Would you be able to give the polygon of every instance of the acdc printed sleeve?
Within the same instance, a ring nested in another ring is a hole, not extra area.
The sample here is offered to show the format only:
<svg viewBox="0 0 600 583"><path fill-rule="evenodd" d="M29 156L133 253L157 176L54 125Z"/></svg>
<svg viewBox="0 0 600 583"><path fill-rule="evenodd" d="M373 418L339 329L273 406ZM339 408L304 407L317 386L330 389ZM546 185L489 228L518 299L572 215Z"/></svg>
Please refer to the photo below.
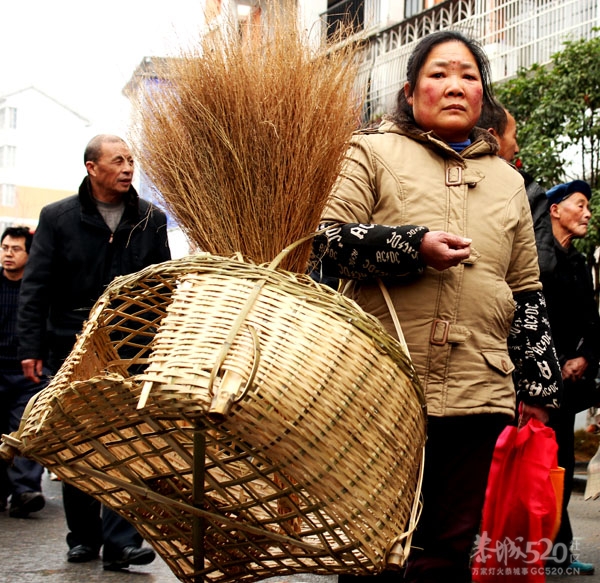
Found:
<svg viewBox="0 0 600 583"><path fill-rule="evenodd" d="M315 237L313 247L312 268L323 276L360 280L377 277L382 278L408 278L420 275L425 267L419 256L419 248L424 235L429 231L424 226L389 226L374 224L347 223L338 225L325 224L321 226L321 232Z"/></svg>
<svg viewBox="0 0 600 583"><path fill-rule="evenodd" d="M540 290L514 294L516 306L515 313L508 340L509 355L515 366L514 378L518 399L528 404L543 406L558 409L562 390L561 369L551 335L545 300Z"/></svg>

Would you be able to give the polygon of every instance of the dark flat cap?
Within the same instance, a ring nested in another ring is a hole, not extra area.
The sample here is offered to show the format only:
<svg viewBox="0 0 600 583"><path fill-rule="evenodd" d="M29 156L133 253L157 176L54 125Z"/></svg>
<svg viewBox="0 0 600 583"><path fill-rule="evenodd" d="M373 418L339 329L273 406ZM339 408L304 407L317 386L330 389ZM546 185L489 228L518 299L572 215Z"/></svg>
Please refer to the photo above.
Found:
<svg viewBox="0 0 600 583"><path fill-rule="evenodd" d="M546 197L548 198L549 204L557 204L559 203L570 195L577 192L582 193L589 200L591 197L591 188L587 182L580 180L575 180L570 182L557 185L546 192Z"/></svg>

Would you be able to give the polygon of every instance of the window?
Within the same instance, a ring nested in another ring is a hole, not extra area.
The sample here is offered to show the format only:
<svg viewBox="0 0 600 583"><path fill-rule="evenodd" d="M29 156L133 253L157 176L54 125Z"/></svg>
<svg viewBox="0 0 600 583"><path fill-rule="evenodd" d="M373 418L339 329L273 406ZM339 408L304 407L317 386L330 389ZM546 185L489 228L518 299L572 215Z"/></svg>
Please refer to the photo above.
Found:
<svg viewBox="0 0 600 583"><path fill-rule="evenodd" d="M421 13L424 9L423 0L405 0L405 18L409 18L417 14Z"/></svg>
<svg viewBox="0 0 600 583"><path fill-rule="evenodd" d="M13 107L5 107L0 109L0 129L15 129L17 121L17 109Z"/></svg>
<svg viewBox="0 0 600 583"><path fill-rule="evenodd" d="M16 146L8 146L0 146L0 168L14 168L16 164Z"/></svg>
<svg viewBox="0 0 600 583"><path fill-rule="evenodd" d="M327 12L323 15L326 23L327 37L332 38L341 31L347 31L351 30L356 31L364 30L364 0L329 0Z"/></svg>
<svg viewBox="0 0 600 583"><path fill-rule="evenodd" d="M16 203L16 186L13 184L0 184L0 205L8 207L14 207Z"/></svg>

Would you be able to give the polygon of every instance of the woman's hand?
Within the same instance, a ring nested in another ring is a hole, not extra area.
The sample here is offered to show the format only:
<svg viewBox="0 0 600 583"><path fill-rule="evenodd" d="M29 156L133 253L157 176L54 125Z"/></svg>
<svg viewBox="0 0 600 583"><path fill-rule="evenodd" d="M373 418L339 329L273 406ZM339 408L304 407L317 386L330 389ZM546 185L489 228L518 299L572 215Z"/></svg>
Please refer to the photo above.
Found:
<svg viewBox="0 0 600 583"><path fill-rule="evenodd" d="M543 423L547 425L549 418L548 410L544 407L536 405L529 405L522 402L519 411L520 413L518 427L520 428L526 425L529 419L533 418L537 419Z"/></svg>
<svg viewBox="0 0 600 583"><path fill-rule="evenodd" d="M470 249L471 239L465 238L449 233L442 231L429 231L424 235L419 249L419 253L422 261L427 265L432 267L437 270L441 271L457 265L462 261L468 258L470 254Z"/></svg>

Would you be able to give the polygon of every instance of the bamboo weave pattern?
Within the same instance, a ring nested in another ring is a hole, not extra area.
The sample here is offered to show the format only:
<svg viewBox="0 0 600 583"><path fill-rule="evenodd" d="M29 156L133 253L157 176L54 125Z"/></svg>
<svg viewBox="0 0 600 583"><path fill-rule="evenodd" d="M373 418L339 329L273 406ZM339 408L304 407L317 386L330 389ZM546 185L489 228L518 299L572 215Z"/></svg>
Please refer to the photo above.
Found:
<svg viewBox="0 0 600 583"><path fill-rule="evenodd" d="M412 514L425 435L424 399L409 358L378 322L350 300L304 276L204 253L164 263L115 280L95 305L72 353L49 385L30 405L18 434L11 441L20 451L128 518L182 581L250 581L293 573L374 573L384 568L393 542L404 537ZM210 411L232 379L237 382L230 409L216 415Z"/></svg>

